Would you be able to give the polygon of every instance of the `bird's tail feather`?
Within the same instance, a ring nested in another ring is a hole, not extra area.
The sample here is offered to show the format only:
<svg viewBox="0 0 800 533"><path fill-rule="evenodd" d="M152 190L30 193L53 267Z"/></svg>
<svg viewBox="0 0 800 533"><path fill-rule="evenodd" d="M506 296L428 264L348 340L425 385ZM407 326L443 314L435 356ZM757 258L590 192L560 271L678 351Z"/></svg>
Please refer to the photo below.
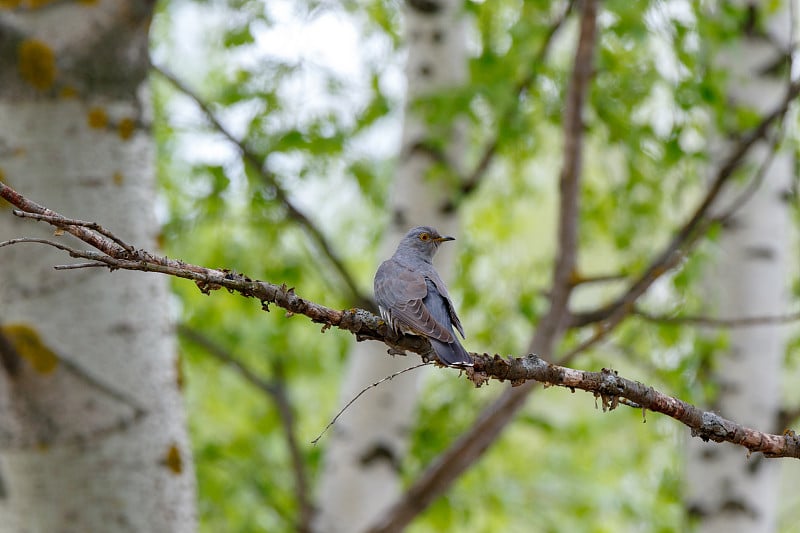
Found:
<svg viewBox="0 0 800 533"><path fill-rule="evenodd" d="M448 343L429 338L432 346L437 356L442 363L449 366L473 366L473 362L471 357L457 339L452 342Z"/></svg>

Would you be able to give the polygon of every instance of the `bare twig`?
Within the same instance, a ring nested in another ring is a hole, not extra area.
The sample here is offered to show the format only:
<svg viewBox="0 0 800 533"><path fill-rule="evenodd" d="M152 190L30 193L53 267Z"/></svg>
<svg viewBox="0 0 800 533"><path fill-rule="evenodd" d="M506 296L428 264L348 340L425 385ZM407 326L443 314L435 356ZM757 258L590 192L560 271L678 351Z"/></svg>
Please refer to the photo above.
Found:
<svg viewBox="0 0 800 533"><path fill-rule="evenodd" d="M74 226L81 226L96 231L102 235L109 238L128 251L132 252L133 248L100 225L98 223L66 218L60 216L56 217L49 215L27 212L19 210L13 210L13 215L23 218L32 218L36 220L48 222L57 227Z"/></svg>
<svg viewBox="0 0 800 533"><path fill-rule="evenodd" d="M777 154L781 138L783 137L783 121L781 121L775 133L770 141L770 150L760 165L755 175L749 182L742 192L741 191L728 207L723 210L717 215L713 217L713 222L724 224L728 222L736 213L740 209L749 201L762 185L767 172Z"/></svg>
<svg viewBox="0 0 800 533"><path fill-rule="evenodd" d="M674 316L653 314L643 310L636 308L632 311L632 314L650 322L665 324L684 324L714 328L733 328L785 324L798 321L800 320L800 312L778 315L770 315L735 318L716 318L697 315L681 315Z"/></svg>
<svg viewBox="0 0 800 533"><path fill-rule="evenodd" d="M385 377L365 387L354 397L343 406L318 436L311 441L315 446L331 426L332 427L343 413L365 393L372 388L376 387L385 382L391 380L396 377L407 372L421 367L430 365L432 362L425 362L403 369Z"/></svg>
<svg viewBox="0 0 800 533"><path fill-rule="evenodd" d="M177 329L178 333L189 341L201 347L210 355L232 368L249 383L264 393L274 402L282 425L287 447L290 454L295 481L295 493L299 508L296 530L300 532L310 532L314 513L313 505L311 501L307 474L303 457L297 438L294 411L283 383L277 380L267 380L261 377L242 361L220 345L209 338L201 332L184 324L178 324Z"/></svg>
<svg viewBox="0 0 800 533"><path fill-rule="evenodd" d="M176 77L161 67L152 64L153 70L167 80L177 89L192 100L198 107L212 126L237 148L246 164L250 166L259 176L265 184L274 191L276 197L286 209L289 217L300 225L332 265L346 286L355 305L371 309L377 308L371 298L361 292L355 280L323 233L305 213L295 205L287 191L281 186L276 175L265 166L264 158L255 152L243 141L238 139L221 123L212 109L203 99Z"/></svg>
<svg viewBox="0 0 800 533"><path fill-rule="evenodd" d="M126 248L120 245L114 240L106 237L98 232L80 225L65 225L60 226L51 222L54 226L65 230L90 245L98 249L102 246L106 247L106 252L115 257L123 257L129 252ZM53 216L60 217L57 213L45 207L31 201L21 195L6 185L0 183L0 195L10 203L16 207L21 211L27 213L34 213L47 216ZM62 220L69 220L62 216Z"/></svg>
<svg viewBox="0 0 800 533"><path fill-rule="evenodd" d="M574 285L576 266L583 129L582 115L591 76L596 35L597 0L584 0L581 14L580 31L564 114L564 130L565 144L560 182L560 204L557 240L559 247L553 269L553 288L550 294L550 307L538 325L530 346L532 353L550 354L568 319L568 301ZM450 487L453 482L482 455L514 418L532 389L534 382L529 382L519 387L509 389L479 415L474 424L463 434L423 472L400 499L369 531L375 532L400 531Z"/></svg>
<svg viewBox="0 0 800 533"><path fill-rule="evenodd" d="M573 286L604 283L611 282L622 281L626 279L628 275L621 273L616 274L612 274L589 276L575 276L573 280L572 279Z"/></svg>
<svg viewBox="0 0 800 533"><path fill-rule="evenodd" d="M534 355L517 358L503 358L498 355L472 354L475 366L466 370L467 377L478 386L490 379L509 380L515 385L538 382L589 391L601 398L606 409L612 409L622 397L642 408L668 415L690 427L695 436L719 442L726 441L741 445L752 451L760 451L771 457L800 457L800 440L791 431L782 436L765 434L724 419L713 413L704 411L638 383L619 377L614 371L587 372L550 364ZM107 254L104 261L112 269L158 272L195 281L202 292L222 288L260 299L266 311L268 303L273 303L289 311L288 315L299 314L326 325L353 332L358 338L379 340L391 347L423 354L429 353L431 348L427 339L411 336L395 337L380 318L364 310L337 311L301 298L292 289L261 281L254 281L240 274L206 268L160 257L138 249L131 257L111 239L91 232L85 238L100 250L123 256L119 258ZM5 184L0 183L0 197L15 201L17 206L28 205L38 209L45 209L26 199ZM508 415L495 409L516 405L512 402L496 402L491 409L484 411L480 420L494 416L503 425ZM104 391L134 407L138 416L142 413L135 403L101 384L96 384ZM442 488L451 482L452 476L446 469L433 486ZM467 450L462 459L463 465L455 465L463 470L476 459L472 451ZM431 489L426 489L419 497L429 502ZM412 493L417 495L419 483L412 486ZM59 217L57 213L50 211L50 216ZM418 509L420 505L412 505L412 511Z"/></svg>
<svg viewBox="0 0 800 533"><path fill-rule="evenodd" d="M55 265L52 267L56 270L71 270L87 268L102 267L108 267L105 264L96 262L86 262L82 263L78 263L61 265Z"/></svg>
<svg viewBox="0 0 800 533"><path fill-rule="evenodd" d="M47 239L35 238L16 238L1 242L0 243L0 248L11 245L23 243L29 243L44 244L69 253L73 257L83 257L79 254L85 253L78 250Z"/></svg>

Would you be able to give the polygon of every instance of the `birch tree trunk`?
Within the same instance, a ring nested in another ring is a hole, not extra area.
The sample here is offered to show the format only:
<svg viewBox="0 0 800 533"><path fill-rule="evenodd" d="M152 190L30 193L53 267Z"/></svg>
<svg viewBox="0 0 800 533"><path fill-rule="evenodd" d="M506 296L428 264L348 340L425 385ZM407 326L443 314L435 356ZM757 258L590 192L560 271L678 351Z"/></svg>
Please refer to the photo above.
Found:
<svg viewBox="0 0 800 533"><path fill-rule="evenodd" d="M400 494L399 469L407 450L408 431L413 427L416 402L422 372L418 371L399 376L368 392L369 396L351 406L335 426L326 454L319 490L319 512L315 525L315 530L326 533L362 531L384 513ZM396 178L389 204L392 211L391 224L381 249L381 260L390 257L401 238L411 227L424 224L436 227L443 234L451 234L456 224L456 213L442 208L448 195L444 183L426 178L435 162L425 142L434 135L427 124L415 114L410 104L421 95L463 84L467 74L465 39L461 0L406 0L405 15L408 55L406 68L407 80L407 105ZM354 345L342 387L341 402L349 401L367 385L415 363L414 359L387 356L384 349L368 342ZM451 173L458 174L465 151L462 127L455 123L451 127L444 156ZM455 246L444 246L437 257L437 268L446 280L451 270Z"/></svg>
<svg viewBox="0 0 800 533"><path fill-rule="evenodd" d="M0 249L0 429L0 532L190 532L195 530L195 482L182 402L166 278L144 273L112 273L98 267L56 272L51 266L65 262L65 256L41 245L23 244ZM101 0L95 3L55 2L17 9L0 15L0 178L38 202L81 219L101 221L127 241L146 248L154 247L159 229L154 214L154 156L146 99L137 97L145 87L148 64L148 29L153 3L145 1ZM42 237L84 249L72 236L54 234L47 224L15 220L8 214L0 225L0 241L21 236Z"/></svg>
<svg viewBox="0 0 800 533"><path fill-rule="evenodd" d="M731 318L777 315L787 312L790 293L788 274L791 220L787 200L795 170L792 150L778 152L766 171L761 186L724 226L714 261L709 267L707 281L716 316ZM755 533L776 531L777 525L780 462L767 460L759 454L748 457L737 446L703 442L691 438L687 460L687 506L690 516L696 518L699 532ZM730 330L730 348L715 358L715 381L718 386L718 394L712 406L714 410L745 425L774 432L780 406L780 377L785 348L783 328L776 324ZM752 24L737 49L728 50L721 59L731 74L730 95L735 105L745 105L757 110L763 115L775 109L783 99L786 81L768 73L785 59L790 43L790 18L787 4L762 25L762 4L751 5ZM772 148L763 140L748 160L754 166L764 162ZM731 189L718 208L723 210L748 187L744 184Z"/></svg>

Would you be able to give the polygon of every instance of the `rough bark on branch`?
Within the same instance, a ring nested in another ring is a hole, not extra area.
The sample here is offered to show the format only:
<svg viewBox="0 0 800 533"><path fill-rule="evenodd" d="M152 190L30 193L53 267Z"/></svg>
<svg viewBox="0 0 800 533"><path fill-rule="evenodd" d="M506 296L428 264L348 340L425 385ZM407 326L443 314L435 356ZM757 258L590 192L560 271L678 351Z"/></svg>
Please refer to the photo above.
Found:
<svg viewBox="0 0 800 533"><path fill-rule="evenodd" d="M323 331L333 326L354 333L359 341L367 339L383 342L391 348L414 352L426 357L432 350L425 338L410 336L395 337L379 317L362 309L335 310L300 297L289 287L251 279L244 275L224 269L211 269L160 256L126 245L110 232L91 222L83 222L66 218L27 199L6 185L0 182L0 196L24 211L43 214L42 220L78 237L98 250L79 250L70 246L58 245L71 255L100 263L112 270L118 269L157 272L194 281L202 292L224 288L247 297L259 299L266 311L270 302L288 311L287 316L302 314L315 322L324 324ZM800 439L792 430L780 435L764 433L738 424L709 411L705 411L639 383L621 377L612 370L604 369L600 372L588 372L551 364L532 354L516 358L503 358L498 355L472 354L476 365L466 373L468 378L479 387L491 379L511 381L515 385L530 381L588 391L601 399L604 410L615 408L622 399L640 409L662 413L679 421L691 429L693 435L708 440L738 444L753 452L761 452L770 457L800 457Z"/></svg>

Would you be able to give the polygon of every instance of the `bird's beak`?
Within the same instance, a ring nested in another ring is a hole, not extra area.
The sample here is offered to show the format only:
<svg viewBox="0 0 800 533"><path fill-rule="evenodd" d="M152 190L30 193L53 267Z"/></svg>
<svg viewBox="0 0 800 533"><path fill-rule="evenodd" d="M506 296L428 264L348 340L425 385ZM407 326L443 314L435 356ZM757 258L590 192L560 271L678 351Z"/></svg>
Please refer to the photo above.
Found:
<svg viewBox="0 0 800 533"><path fill-rule="evenodd" d="M441 236L433 240L437 243L456 240L455 239L455 238L451 236Z"/></svg>

